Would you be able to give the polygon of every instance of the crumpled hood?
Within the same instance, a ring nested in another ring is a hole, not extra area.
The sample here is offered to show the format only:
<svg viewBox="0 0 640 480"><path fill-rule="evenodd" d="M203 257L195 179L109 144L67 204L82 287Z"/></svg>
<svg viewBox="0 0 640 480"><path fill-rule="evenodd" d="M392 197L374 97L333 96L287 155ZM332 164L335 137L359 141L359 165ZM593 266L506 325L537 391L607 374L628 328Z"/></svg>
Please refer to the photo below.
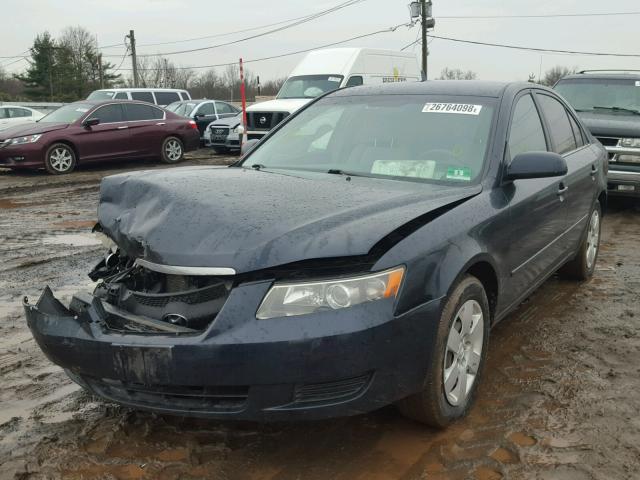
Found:
<svg viewBox="0 0 640 480"><path fill-rule="evenodd" d="M621 113L621 114L604 112L600 113L584 112L578 112L579 116L584 123L594 136L629 137L640 137L640 116Z"/></svg>
<svg viewBox="0 0 640 480"><path fill-rule="evenodd" d="M0 134L2 138L12 138L45 133L52 131L63 129L68 127L68 124L64 123L46 123L36 122L34 123L23 124L4 129Z"/></svg>
<svg viewBox="0 0 640 480"><path fill-rule="evenodd" d="M103 179L98 216L103 229L128 256L166 265L233 268L239 273L263 269L308 259L366 255L378 241L408 222L435 209L478 194L482 186L446 187L418 183L353 177L349 182L342 176L317 173L276 173L239 168L201 167L187 167L178 169L120 174Z"/></svg>

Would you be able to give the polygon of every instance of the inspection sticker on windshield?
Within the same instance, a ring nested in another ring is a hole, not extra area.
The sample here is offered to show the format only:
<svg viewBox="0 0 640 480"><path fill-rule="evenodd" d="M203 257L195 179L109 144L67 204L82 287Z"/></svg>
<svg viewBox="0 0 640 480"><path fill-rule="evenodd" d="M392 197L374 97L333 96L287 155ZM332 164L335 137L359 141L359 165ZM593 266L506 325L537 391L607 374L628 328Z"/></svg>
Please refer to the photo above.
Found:
<svg viewBox="0 0 640 480"><path fill-rule="evenodd" d="M328 78L328 81L333 82L341 82L341 77L333 77L333 76Z"/></svg>
<svg viewBox="0 0 640 480"><path fill-rule="evenodd" d="M447 103L427 103L421 112L428 113L445 113L454 114L479 115L482 109L482 105Z"/></svg>
<svg viewBox="0 0 640 480"><path fill-rule="evenodd" d="M466 167L449 167L447 170L446 179L450 180L471 181L471 169Z"/></svg>
<svg viewBox="0 0 640 480"><path fill-rule="evenodd" d="M636 81L635 84L636 87L640 87L640 81Z"/></svg>

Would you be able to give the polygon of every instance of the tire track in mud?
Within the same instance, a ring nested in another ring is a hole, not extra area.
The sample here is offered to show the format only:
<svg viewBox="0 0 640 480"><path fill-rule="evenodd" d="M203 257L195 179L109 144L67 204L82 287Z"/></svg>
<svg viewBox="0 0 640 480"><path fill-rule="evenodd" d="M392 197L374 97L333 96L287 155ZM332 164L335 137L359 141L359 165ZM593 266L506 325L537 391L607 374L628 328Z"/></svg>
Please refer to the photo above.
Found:
<svg viewBox="0 0 640 480"><path fill-rule="evenodd" d="M156 415L133 411L95 399L78 389L40 353L24 324L19 303L22 292L34 296L48 282L66 298L86 284L85 275L101 251L89 245L38 245L39 237L82 233L94 216L97 193L89 183L76 190L71 184L46 186L11 198L16 203L39 203L54 190L67 192L46 212L38 204L0 211L0 222L12 222L18 230L11 233L14 243L24 236L24 248L0 254L0 338L0 421L0 479L88 478L143 479L188 479L207 478L264 480L309 479L529 479L603 479L632 478L639 469L638 399L634 395L640 388L640 341L638 323L640 256L636 245L640 229L640 213L626 207L605 218L601 256L595 278L583 286L553 278L492 332L488 363L476 404L468 418L439 433L401 418L393 406L359 417L311 423L275 424L228 423ZM14 265L17 258L38 258L25 249L41 251L43 263Z"/></svg>

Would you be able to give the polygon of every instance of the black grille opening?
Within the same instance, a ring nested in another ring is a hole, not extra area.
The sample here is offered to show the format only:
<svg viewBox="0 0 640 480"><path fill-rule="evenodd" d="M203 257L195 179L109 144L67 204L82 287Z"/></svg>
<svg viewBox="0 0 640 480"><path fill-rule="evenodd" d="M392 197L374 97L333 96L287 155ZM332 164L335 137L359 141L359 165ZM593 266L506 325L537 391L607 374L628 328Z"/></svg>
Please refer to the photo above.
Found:
<svg viewBox="0 0 640 480"><path fill-rule="evenodd" d="M270 131L291 114L288 112L247 112L247 120L248 128L252 130L261 130Z"/></svg>
<svg viewBox="0 0 640 480"><path fill-rule="evenodd" d="M239 412L246 408L249 390L249 386L218 386L212 387L147 385L136 383L131 383L108 379L97 379L84 377L83 380L98 394L113 401L145 407L156 408L166 408L188 412L205 413L220 413Z"/></svg>
<svg viewBox="0 0 640 480"><path fill-rule="evenodd" d="M610 146L608 147L617 146L618 144L620 139L619 138L609 137L597 137L597 138L605 147Z"/></svg>
<svg viewBox="0 0 640 480"><path fill-rule="evenodd" d="M330 382L314 384L303 384L296 387L294 391L294 404L305 404L303 405L334 403L337 401L344 401L358 396L369 386L372 376L370 373L356 377Z"/></svg>

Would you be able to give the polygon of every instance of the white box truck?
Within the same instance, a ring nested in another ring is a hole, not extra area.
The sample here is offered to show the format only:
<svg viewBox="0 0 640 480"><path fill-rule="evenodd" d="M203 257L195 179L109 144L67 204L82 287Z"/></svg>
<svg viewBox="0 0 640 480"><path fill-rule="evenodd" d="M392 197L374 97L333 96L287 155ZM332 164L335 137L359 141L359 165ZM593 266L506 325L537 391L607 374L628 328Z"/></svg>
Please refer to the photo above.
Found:
<svg viewBox="0 0 640 480"><path fill-rule="evenodd" d="M254 104L247 109L247 130L248 139L260 139L283 120L323 93L344 87L399 82L418 81L422 78L415 54L395 51L359 48L337 48L320 50L308 53L305 57L293 70L280 90L275 100Z"/></svg>

